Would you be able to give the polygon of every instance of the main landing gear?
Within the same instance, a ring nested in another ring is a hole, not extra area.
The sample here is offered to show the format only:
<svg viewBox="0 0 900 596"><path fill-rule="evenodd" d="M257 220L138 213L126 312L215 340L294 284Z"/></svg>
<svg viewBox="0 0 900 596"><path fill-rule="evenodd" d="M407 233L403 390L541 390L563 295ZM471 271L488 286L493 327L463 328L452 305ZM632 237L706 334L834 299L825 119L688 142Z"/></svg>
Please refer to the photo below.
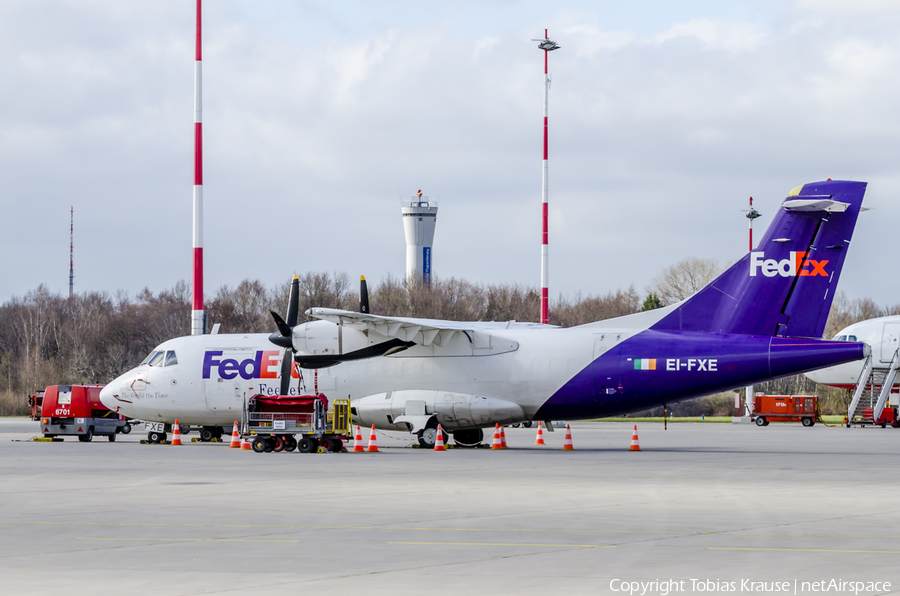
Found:
<svg viewBox="0 0 900 596"><path fill-rule="evenodd" d="M419 431L417 435L418 442L421 448L426 449L433 449L436 441L437 431L437 427L430 427ZM449 439L449 434L442 429L443 441L446 446Z"/></svg>
<svg viewBox="0 0 900 596"><path fill-rule="evenodd" d="M200 432L200 438L201 442L210 442L214 439L219 440L223 435L223 428L218 426L203 426Z"/></svg>
<svg viewBox="0 0 900 596"><path fill-rule="evenodd" d="M480 446L484 438L484 430L480 429L470 429L455 431L453 434L455 444L462 447L468 447L472 448Z"/></svg>

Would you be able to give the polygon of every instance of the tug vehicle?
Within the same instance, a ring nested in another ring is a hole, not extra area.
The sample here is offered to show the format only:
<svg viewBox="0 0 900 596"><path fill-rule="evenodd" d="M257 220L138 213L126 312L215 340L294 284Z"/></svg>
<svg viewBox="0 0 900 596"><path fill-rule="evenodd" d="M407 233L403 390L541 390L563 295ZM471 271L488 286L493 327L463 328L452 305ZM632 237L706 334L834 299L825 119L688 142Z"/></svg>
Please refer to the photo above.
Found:
<svg viewBox="0 0 900 596"><path fill-rule="evenodd" d="M63 385L47 386L44 392L40 418L42 435L47 438L62 436L77 436L80 442L90 442L95 435L107 437L110 442L114 442L118 433L128 434L131 429L126 417L109 410L100 400L101 386Z"/></svg>

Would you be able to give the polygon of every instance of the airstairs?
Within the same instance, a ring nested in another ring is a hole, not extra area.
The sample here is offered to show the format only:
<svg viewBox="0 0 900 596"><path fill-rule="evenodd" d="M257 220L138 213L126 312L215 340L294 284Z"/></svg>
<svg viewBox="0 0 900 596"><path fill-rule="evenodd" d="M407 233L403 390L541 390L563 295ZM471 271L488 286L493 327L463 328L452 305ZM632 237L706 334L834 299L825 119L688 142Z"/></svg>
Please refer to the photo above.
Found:
<svg viewBox="0 0 900 596"><path fill-rule="evenodd" d="M848 410L847 425L854 424L874 424L881 416L884 409L889 402L891 391L900 372L900 350L896 350L888 367L875 367L872 355L866 359L864 367L859 378Z"/></svg>

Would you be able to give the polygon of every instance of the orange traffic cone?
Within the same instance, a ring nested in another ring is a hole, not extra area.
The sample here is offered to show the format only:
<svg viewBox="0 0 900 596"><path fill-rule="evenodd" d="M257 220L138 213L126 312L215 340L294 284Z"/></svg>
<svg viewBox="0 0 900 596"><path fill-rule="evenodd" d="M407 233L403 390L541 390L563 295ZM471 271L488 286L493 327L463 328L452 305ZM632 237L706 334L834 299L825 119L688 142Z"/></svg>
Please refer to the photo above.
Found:
<svg viewBox="0 0 900 596"><path fill-rule="evenodd" d="M377 440L376 436L375 427L374 423L371 428L371 432L370 434L368 446L366 452L378 452Z"/></svg>
<svg viewBox="0 0 900 596"><path fill-rule="evenodd" d="M505 449L507 448L507 444L505 434L505 428L504 426L500 426L500 433L501 449Z"/></svg>
<svg viewBox="0 0 900 596"><path fill-rule="evenodd" d="M543 439L542 421L539 421L536 438L534 445L545 445L544 438Z"/></svg>
<svg viewBox="0 0 900 596"><path fill-rule="evenodd" d="M252 450L252 446L248 436L245 436L242 438L240 450Z"/></svg>
<svg viewBox="0 0 900 596"><path fill-rule="evenodd" d="M353 447L352 452L364 452L365 448L363 444L363 440L361 434L361 430L359 425L357 425L355 434Z"/></svg>
<svg viewBox="0 0 900 596"><path fill-rule="evenodd" d="M641 451L639 444L636 426L634 424L634 428L631 442L630 451Z"/></svg>
<svg viewBox="0 0 900 596"><path fill-rule="evenodd" d="M173 445L182 445L181 436L178 421L176 418L173 429L173 435L172 440L170 444Z"/></svg>
<svg viewBox="0 0 900 596"><path fill-rule="evenodd" d="M495 424L495 432L493 438L491 449L494 450L498 450L503 448L501 442L500 433L500 429L499 424Z"/></svg>
<svg viewBox="0 0 900 596"><path fill-rule="evenodd" d="M437 431L435 438L435 442L434 446L433 451L446 451L446 447L444 443L442 425L438 424Z"/></svg>
<svg viewBox="0 0 900 596"><path fill-rule="evenodd" d="M566 430L566 435L563 450L574 450L571 433L570 425L567 423Z"/></svg>
<svg viewBox="0 0 900 596"><path fill-rule="evenodd" d="M241 444L240 437L238 429L238 423L235 421L234 423L232 436L230 446L230 448L240 448Z"/></svg>

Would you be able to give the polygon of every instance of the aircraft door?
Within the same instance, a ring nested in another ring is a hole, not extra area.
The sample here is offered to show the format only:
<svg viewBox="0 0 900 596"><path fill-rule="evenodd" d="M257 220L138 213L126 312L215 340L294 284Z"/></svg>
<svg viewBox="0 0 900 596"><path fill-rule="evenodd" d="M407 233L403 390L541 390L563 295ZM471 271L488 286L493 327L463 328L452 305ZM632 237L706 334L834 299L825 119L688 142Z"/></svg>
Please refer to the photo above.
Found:
<svg viewBox="0 0 900 596"><path fill-rule="evenodd" d="M209 411L216 413L223 413L232 412L238 415L242 412L243 406L243 395L240 389L240 385L233 380L215 379L207 379L205 382L205 392L206 406Z"/></svg>
<svg viewBox="0 0 900 596"><path fill-rule="evenodd" d="M882 338L880 359L882 363L889 363L900 345L900 323L886 323L884 325Z"/></svg>

